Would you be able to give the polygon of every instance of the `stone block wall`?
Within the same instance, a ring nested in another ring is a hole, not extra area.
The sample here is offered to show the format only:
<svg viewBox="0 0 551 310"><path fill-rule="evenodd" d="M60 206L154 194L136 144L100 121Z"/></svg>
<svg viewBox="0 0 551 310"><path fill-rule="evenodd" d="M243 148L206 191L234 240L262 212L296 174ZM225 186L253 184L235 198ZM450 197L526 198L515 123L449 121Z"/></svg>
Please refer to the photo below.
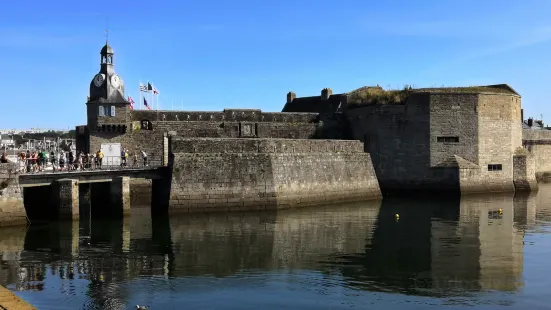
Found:
<svg viewBox="0 0 551 310"><path fill-rule="evenodd" d="M136 208L147 207L151 206L152 186L152 180L148 179L130 179L130 203L132 206L132 208Z"/></svg>
<svg viewBox="0 0 551 310"><path fill-rule="evenodd" d="M169 210L173 212L185 212L256 210L284 208L346 200L360 200L381 198L381 194L369 154L363 152L361 141L311 141L276 139L203 139L191 139L179 138L172 142L174 156L172 170L172 179Z"/></svg>
<svg viewBox="0 0 551 310"><path fill-rule="evenodd" d="M81 146L89 144L91 152L97 152L102 143L121 143L121 148L128 148L131 154L142 150L147 151L150 161L161 161L163 136L168 132L172 131L183 137L238 138L242 137L302 139L322 138L325 131L317 113L287 113L263 112L259 110L249 110L227 109L221 112L179 111L156 111L134 110L130 112L130 120L134 122L149 121L152 125L152 130L134 129L130 125L126 133L118 132L99 132L91 130L89 142L82 138L76 144Z"/></svg>
<svg viewBox="0 0 551 310"><path fill-rule="evenodd" d="M512 95L477 93L425 93L412 93L404 104L374 104L346 110L346 114L352 138L362 140L365 145L365 151L370 153L383 192L403 192L409 189L414 191L456 187L463 192L494 191L511 191L513 187L513 151L521 145L520 132L520 97ZM440 165L454 154L479 167L474 169L470 168L440 169ZM489 171L489 164L502 164L502 171Z"/></svg>
<svg viewBox="0 0 551 310"><path fill-rule="evenodd" d="M318 113L295 113L273 112L264 112L258 109L226 109L222 111L159 111L133 110L131 113L131 120L134 121L148 120L157 122L162 121L175 121L179 122L184 121L219 122L272 122L295 123L307 123L314 122L318 117Z"/></svg>
<svg viewBox="0 0 551 310"><path fill-rule="evenodd" d="M431 167L440 163L450 156L457 155L473 163L478 164L479 158L479 125L477 121L477 116L478 94L458 94L452 95L439 93L437 94L430 94L430 153ZM453 141L454 137L458 140Z"/></svg>
<svg viewBox="0 0 551 310"><path fill-rule="evenodd" d="M514 192L515 190L512 177L505 176L499 171L491 171L496 173L497 176L489 177L485 167L483 168L459 168L460 188L461 194L487 193L492 192Z"/></svg>
<svg viewBox="0 0 551 310"><path fill-rule="evenodd" d="M360 108L349 109L346 113L352 139L357 139L364 142L364 151L370 154L383 193L397 192L430 188L439 182L433 178L433 173L430 169L430 107L428 94L420 94L411 97L406 104L377 104L367 105Z"/></svg>
<svg viewBox="0 0 551 310"><path fill-rule="evenodd" d="M533 155L526 151L522 152L518 152L514 155L513 160L513 165L514 185L516 191L530 191L537 190L538 186L536 178L536 172L535 161Z"/></svg>
<svg viewBox="0 0 551 310"><path fill-rule="evenodd" d="M522 140L521 136L522 130L520 119L521 119L520 98L515 95L501 94L479 94L478 110L479 136L479 164L482 181L486 180L490 185L508 182L513 183L513 155L516 149L522 146ZM502 165L502 170L494 171L490 170L489 165L494 165L497 164ZM507 189L512 187L512 185L507 185Z"/></svg>
<svg viewBox="0 0 551 310"><path fill-rule="evenodd" d="M523 147L531 153L534 159L536 174L538 178L544 178L548 179L547 175L551 174L551 130L537 130L525 129L522 131L523 139Z"/></svg>
<svg viewBox="0 0 551 310"><path fill-rule="evenodd" d="M322 153L275 153L270 156L272 168L274 190L276 194L278 208L289 208L297 206L321 204L334 202L359 201L383 197L382 196L369 153L352 153L324 152Z"/></svg>
<svg viewBox="0 0 551 310"><path fill-rule="evenodd" d="M78 180L72 179L60 179L52 182L52 195L51 200L53 205L56 206L58 214L58 218L65 219L75 220L79 218L79 189Z"/></svg>
<svg viewBox="0 0 551 310"><path fill-rule="evenodd" d="M240 139L200 138L187 138L177 137L172 140L171 145L173 153L363 153L363 145L360 141L344 140L312 140L290 139Z"/></svg>
<svg viewBox="0 0 551 310"><path fill-rule="evenodd" d="M26 212L24 207L22 191L19 186L17 168L17 164L11 163L4 164L0 164L0 226L24 224L27 222Z"/></svg>

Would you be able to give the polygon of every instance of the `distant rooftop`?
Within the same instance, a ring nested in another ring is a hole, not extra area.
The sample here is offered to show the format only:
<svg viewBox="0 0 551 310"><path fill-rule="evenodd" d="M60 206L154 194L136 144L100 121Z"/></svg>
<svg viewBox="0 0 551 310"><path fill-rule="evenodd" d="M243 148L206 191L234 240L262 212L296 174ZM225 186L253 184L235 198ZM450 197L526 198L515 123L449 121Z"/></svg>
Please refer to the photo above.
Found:
<svg viewBox="0 0 551 310"><path fill-rule="evenodd" d="M548 128L544 126L543 120L536 120L531 118L527 120L523 120L522 125L523 129L540 130L548 130Z"/></svg>

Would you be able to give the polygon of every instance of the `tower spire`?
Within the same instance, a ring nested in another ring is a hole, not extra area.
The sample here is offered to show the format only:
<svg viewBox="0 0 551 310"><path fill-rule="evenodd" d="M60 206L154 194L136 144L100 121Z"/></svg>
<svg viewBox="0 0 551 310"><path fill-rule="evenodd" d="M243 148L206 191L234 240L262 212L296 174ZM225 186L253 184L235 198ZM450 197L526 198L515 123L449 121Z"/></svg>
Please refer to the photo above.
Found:
<svg viewBox="0 0 551 310"><path fill-rule="evenodd" d="M106 38L106 45L108 45L108 33L109 23L109 19L107 15L106 17L106 28L105 30L106 34L105 32Z"/></svg>

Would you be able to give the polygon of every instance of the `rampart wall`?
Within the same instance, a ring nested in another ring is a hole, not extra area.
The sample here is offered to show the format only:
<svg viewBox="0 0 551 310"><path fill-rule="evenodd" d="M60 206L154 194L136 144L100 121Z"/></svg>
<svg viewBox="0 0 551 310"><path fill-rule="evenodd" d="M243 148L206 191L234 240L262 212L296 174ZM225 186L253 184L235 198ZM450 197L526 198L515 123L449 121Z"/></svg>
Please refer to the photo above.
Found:
<svg viewBox="0 0 551 310"><path fill-rule="evenodd" d="M170 210L175 212L260 210L271 209L280 209L342 201L352 201L381 198L381 194L369 154L362 151L362 144L358 141L323 140L315 141L280 139L217 139L175 138L171 143L174 156L172 167L172 179L170 199Z"/></svg>
<svg viewBox="0 0 551 310"><path fill-rule="evenodd" d="M17 170L17 164L11 163L6 163L4 164L0 164L0 226L7 225L14 225L26 223L26 214L23 202L23 198L19 184Z"/></svg>
<svg viewBox="0 0 551 310"><path fill-rule="evenodd" d="M222 111L154 111L142 110L132 110L131 117L131 121L139 121L143 119L147 119L151 121L186 121L219 122L229 121L242 122L270 122L293 123L306 123L315 122L318 117L318 113L296 113L274 112L264 112L258 109L226 109Z"/></svg>
<svg viewBox="0 0 551 310"><path fill-rule="evenodd" d="M548 179L548 176L551 172L551 130L539 130L524 129L522 132L523 144L524 148L528 150L533 156L535 163L536 176L541 179L542 178Z"/></svg>
<svg viewBox="0 0 551 310"><path fill-rule="evenodd" d="M381 189L383 193L400 192L409 190L414 191L424 189L448 187L451 189L458 188L458 174L452 169L440 169L431 171L431 148L430 134L431 126L429 94L421 94L410 98L407 104L397 104L387 105L375 104L348 110L347 116L351 129L352 138L363 141L365 146L364 150L370 153Z"/></svg>
<svg viewBox="0 0 551 310"><path fill-rule="evenodd" d="M521 144L520 135L514 133L520 131L520 101L515 101L518 96L496 94L458 93L412 93L405 104L373 104L347 110L346 114L352 138L362 140L365 145L365 151L371 154L376 172L383 193L425 190L458 189L462 192L513 191L513 150ZM488 171L491 164L501 165L502 170Z"/></svg>
<svg viewBox="0 0 551 310"><path fill-rule="evenodd" d="M289 139L222 139L210 138L206 139L200 138L184 138L182 139L176 139L172 141L172 151L175 153L363 153L363 145L360 141L346 140L311 140Z"/></svg>
<svg viewBox="0 0 551 310"><path fill-rule="evenodd" d="M95 153L100 147L102 143L121 143L122 148L128 148L131 154L143 150L148 153L150 160L161 161L162 151L161 147L164 134L171 131L183 137L226 138L252 137L261 138L306 139L315 139L327 136L334 137L334 128L330 128L331 120L324 122L320 122L318 114L314 113L272 113L259 110L226 110L219 112L155 111L133 110L131 114L131 120L136 126L128 129L126 133L112 131L92 132L90 136L90 150ZM143 120L149 121L152 126L148 129L143 129L139 126Z"/></svg>

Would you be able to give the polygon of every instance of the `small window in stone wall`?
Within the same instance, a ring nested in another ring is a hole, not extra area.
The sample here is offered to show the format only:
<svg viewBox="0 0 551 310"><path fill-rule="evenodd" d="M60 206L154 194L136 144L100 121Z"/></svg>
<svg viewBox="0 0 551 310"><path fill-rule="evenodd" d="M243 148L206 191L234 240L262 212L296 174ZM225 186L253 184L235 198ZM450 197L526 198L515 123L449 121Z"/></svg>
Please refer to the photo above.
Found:
<svg viewBox="0 0 551 310"><path fill-rule="evenodd" d="M488 167L488 171L501 171L502 169L502 164L489 164Z"/></svg>
<svg viewBox="0 0 551 310"><path fill-rule="evenodd" d="M141 123L141 129L144 130L152 130L153 128L151 121L147 120L143 120L139 123Z"/></svg>
<svg viewBox="0 0 551 310"><path fill-rule="evenodd" d="M440 136L442 137L437 137L437 142L446 143L458 143L459 141L459 137L447 136Z"/></svg>

